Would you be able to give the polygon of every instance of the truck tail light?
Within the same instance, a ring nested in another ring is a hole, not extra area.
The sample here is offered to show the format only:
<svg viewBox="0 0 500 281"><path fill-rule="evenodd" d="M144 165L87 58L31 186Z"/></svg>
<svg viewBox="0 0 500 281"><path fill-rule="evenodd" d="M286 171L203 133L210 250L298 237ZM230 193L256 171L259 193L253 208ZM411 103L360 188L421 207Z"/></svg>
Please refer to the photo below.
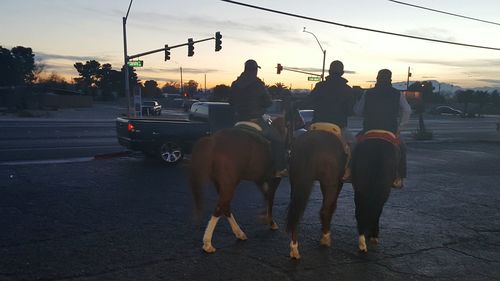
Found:
<svg viewBox="0 0 500 281"><path fill-rule="evenodd" d="M133 124L129 123L128 122L127 130L129 130L127 131L131 133L135 131L135 126Z"/></svg>

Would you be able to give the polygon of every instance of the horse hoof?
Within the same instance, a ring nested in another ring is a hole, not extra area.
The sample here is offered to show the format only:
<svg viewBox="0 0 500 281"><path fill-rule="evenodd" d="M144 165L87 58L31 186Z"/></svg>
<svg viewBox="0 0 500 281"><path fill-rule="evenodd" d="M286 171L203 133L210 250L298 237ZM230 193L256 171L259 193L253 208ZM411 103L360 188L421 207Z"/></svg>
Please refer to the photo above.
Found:
<svg viewBox="0 0 500 281"><path fill-rule="evenodd" d="M321 239L320 241L320 245L327 247L330 247L331 245L331 234L329 231L327 234L323 234Z"/></svg>
<svg viewBox="0 0 500 281"><path fill-rule="evenodd" d="M295 243L295 245L292 241L290 244L290 258L295 259L300 259L300 256L298 248L298 243Z"/></svg>
<svg viewBox="0 0 500 281"><path fill-rule="evenodd" d="M379 243L379 239L377 238L374 237L370 238L370 243L373 245L378 245Z"/></svg>
<svg viewBox="0 0 500 281"><path fill-rule="evenodd" d="M244 241L248 239L245 233L243 232L239 232L241 233L236 234L236 238L239 240L240 240Z"/></svg>
<svg viewBox="0 0 500 281"><path fill-rule="evenodd" d="M358 244L358 248L360 252L362 252L366 253L368 251L367 249L366 240L365 242L365 237L364 235L360 235L359 237Z"/></svg>
<svg viewBox="0 0 500 281"><path fill-rule="evenodd" d="M279 229L279 226L273 221L275 220L273 220L270 225L270 229L274 231Z"/></svg>
<svg viewBox="0 0 500 281"><path fill-rule="evenodd" d="M212 254L210 253L215 253L216 249L217 248L215 248L210 244L204 244L203 246L203 250L207 253Z"/></svg>

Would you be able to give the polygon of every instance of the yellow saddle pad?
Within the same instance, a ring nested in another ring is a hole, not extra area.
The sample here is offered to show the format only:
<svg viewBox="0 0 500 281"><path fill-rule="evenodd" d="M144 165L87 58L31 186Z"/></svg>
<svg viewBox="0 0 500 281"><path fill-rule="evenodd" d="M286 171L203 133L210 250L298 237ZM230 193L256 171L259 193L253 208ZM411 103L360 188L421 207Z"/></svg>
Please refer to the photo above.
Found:
<svg viewBox="0 0 500 281"><path fill-rule="evenodd" d="M332 123L322 122L317 122L310 125L310 130L317 130L324 131L335 134L336 135L340 137L341 137L341 128L337 125Z"/></svg>

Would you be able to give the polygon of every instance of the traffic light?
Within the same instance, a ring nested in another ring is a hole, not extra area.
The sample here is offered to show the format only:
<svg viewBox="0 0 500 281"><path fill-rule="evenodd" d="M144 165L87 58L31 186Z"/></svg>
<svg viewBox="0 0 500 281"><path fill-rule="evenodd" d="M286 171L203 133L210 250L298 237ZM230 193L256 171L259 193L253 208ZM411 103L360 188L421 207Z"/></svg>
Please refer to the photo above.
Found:
<svg viewBox="0 0 500 281"><path fill-rule="evenodd" d="M194 55L194 43L192 38L189 38L188 41L188 56L190 57Z"/></svg>
<svg viewBox="0 0 500 281"><path fill-rule="evenodd" d="M280 74L283 69L283 66L282 65L278 63L277 66L277 74Z"/></svg>
<svg viewBox="0 0 500 281"><path fill-rule="evenodd" d="M222 48L221 43L222 45L221 37L222 39L222 36L220 32L216 32L215 35L215 41L216 39L215 46L215 50L216 52L221 50Z"/></svg>
<svg viewBox="0 0 500 281"><path fill-rule="evenodd" d="M168 45L165 45L165 61L170 60L170 48L169 50Z"/></svg>

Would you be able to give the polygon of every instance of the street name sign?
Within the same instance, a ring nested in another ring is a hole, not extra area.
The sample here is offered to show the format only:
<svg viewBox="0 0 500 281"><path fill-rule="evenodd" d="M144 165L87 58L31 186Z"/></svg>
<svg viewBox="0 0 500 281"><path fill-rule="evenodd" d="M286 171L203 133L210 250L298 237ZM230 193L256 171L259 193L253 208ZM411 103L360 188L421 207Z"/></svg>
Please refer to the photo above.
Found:
<svg viewBox="0 0 500 281"><path fill-rule="evenodd" d="M141 60L136 60L134 61L128 61L128 66L133 67L143 67L143 61Z"/></svg>
<svg viewBox="0 0 500 281"><path fill-rule="evenodd" d="M322 79L318 76L309 76L308 79L308 81L319 81Z"/></svg>

